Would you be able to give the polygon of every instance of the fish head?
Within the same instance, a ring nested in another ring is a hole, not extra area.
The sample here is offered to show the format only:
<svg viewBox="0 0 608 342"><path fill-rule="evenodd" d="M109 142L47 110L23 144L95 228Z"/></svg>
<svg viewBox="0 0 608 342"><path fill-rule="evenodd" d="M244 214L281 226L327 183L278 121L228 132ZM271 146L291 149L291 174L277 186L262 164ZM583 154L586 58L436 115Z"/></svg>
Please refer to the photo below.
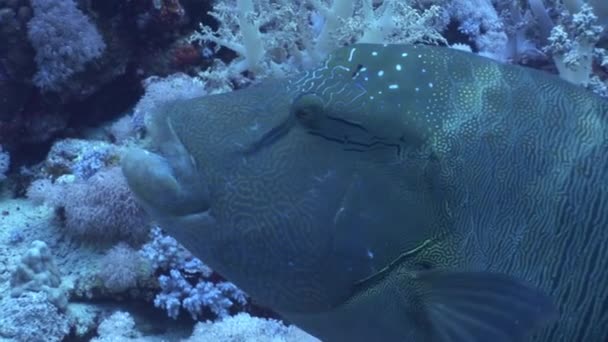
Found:
<svg viewBox="0 0 608 342"><path fill-rule="evenodd" d="M197 257L259 299L273 307L292 311L321 310L345 300L351 293L353 284L381 269L405 251L413 249L425 239L442 206L429 186L429 170L435 170L426 155L416 153L430 132L416 120L405 120L400 113L411 107L401 88L393 86L399 67L381 72L387 62L377 61L372 45L338 50L322 67L282 80L267 81L235 92L172 102L160 107L148 120L149 142L145 149L132 149L123 160L123 169L132 190L153 218ZM310 295L305 297L292 289L298 286L305 287Z"/></svg>
<svg viewBox="0 0 608 342"><path fill-rule="evenodd" d="M334 249L334 238L327 228L332 226L344 198L352 186L357 159L353 153L345 153L342 143L329 141L309 132L310 121L293 110L295 94L287 81L270 81L236 92L173 102L162 106L147 119L148 142L145 148L134 148L125 155L122 162L123 171L132 190L151 217L165 230L195 255L221 274L272 307L287 307L302 310L323 305L333 301L337 292L346 293L348 278L339 281L323 280L324 284L315 284L314 292L318 294L313 303L300 303L306 298L289 292L277 298L278 289L268 286L270 280L287 283L293 279L313 279L311 275L327 263ZM355 278L363 277L354 270L349 272Z"/></svg>

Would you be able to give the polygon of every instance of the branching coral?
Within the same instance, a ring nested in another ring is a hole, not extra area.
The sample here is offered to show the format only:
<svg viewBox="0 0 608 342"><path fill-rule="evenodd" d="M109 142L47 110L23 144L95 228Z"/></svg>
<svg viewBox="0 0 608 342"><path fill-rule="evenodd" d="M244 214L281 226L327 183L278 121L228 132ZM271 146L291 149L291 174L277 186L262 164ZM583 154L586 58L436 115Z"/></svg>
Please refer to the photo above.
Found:
<svg viewBox="0 0 608 342"><path fill-rule="evenodd" d="M599 40L604 28L598 24L598 19L589 5L583 4L580 8L579 12L573 14L571 22L567 24L561 24L554 27L548 40L549 44L545 50L553 55L552 56L561 77L566 80L572 83L582 85L587 85L591 82L592 70L592 65L595 57L598 52L595 47ZM604 54L605 50L599 53Z"/></svg>
<svg viewBox="0 0 608 342"><path fill-rule="evenodd" d="M151 263L153 269L166 274L160 275L158 279L162 291L154 299L155 306L166 310L168 317L177 318L182 308L189 312L193 319L202 319L207 312L212 313L219 317L227 316L231 308L235 306L243 306L247 304L247 298L245 293L229 282L218 280L211 269L183 248L174 238L164 235L159 228L154 228L151 233L151 241L142 247L140 254Z"/></svg>

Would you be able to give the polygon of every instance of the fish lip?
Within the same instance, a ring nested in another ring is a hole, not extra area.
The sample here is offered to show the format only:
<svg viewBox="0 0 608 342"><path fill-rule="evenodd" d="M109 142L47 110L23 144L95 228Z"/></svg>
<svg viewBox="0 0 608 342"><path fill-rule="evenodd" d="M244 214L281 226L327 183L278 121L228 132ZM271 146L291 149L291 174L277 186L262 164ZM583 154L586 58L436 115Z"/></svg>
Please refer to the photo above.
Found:
<svg viewBox="0 0 608 342"><path fill-rule="evenodd" d="M198 173L191 162L189 155L177 154L168 156L162 152L158 153L140 148L134 148L126 152L121 163L128 185L140 203L153 218L174 217L199 213L203 213L210 208L208 201L209 197L205 182L197 177Z"/></svg>

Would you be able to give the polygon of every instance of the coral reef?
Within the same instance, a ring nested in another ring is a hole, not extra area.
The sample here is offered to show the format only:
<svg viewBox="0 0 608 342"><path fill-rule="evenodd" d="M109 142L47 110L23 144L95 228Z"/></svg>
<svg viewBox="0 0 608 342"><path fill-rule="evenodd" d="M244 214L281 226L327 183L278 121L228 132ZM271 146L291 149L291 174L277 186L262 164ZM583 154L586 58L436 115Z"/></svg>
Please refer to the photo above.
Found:
<svg viewBox="0 0 608 342"><path fill-rule="evenodd" d="M48 301L55 305L58 309L63 310L67 307L68 301L67 295L68 285L62 281L61 276L58 270L48 247L43 241L36 240L31 243L31 247L21 259L15 270L11 274L10 284L12 288L11 293L12 297L19 297L25 292L42 292L46 294Z"/></svg>
<svg viewBox="0 0 608 342"><path fill-rule="evenodd" d="M0 319L0 336L18 341L48 341L55 342L62 341L64 337L68 335L70 328L69 318L64 314L54 305L49 302L44 293L40 292L30 292L15 298L4 298L0 303L0 308L3 313Z"/></svg>
<svg viewBox="0 0 608 342"><path fill-rule="evenodd" d="M305 341L313 338L281 323L275 313L255 305L244 293L191 254L152 223L132 196L117 165L126 149L145 140L147 115L169 101L225 92L245 87L268 77L283 77L314 67L338 46L357 42L434 44L462 49L507 63L524 65L546 71L608 98L608 1L534 0L520 1L492 0L305 0L283 1L259 0L119 0L97 1L69 0L0 0L0 189L0 312L0 339L60 341L69 338L100 341L179 340ZM155 322L155 330L140 322Z"/></svg>
<svg viewBox="0 0 608 342"><path fill-rule="evenodd" d="M100 264L98 276L103 283L103 286L111 292L118 293L124 292L129 289L136 287L139 280L150 277L150 269L148 265L138 252L124 242L120 242L110 249L100 261Z"/></svg>
<svg viewBox="0 0 608 342"><path fill-rule="evenodd" d="M49 180L44 179L33 182L28 192L28 196L35 201L46 203L59 211L61 220L65 229L68 234L86 239L94 239L106 241L118 241L122 239L134 243L141 243L147 235L149 227L148 220L143 210L136 201L128 188L120 167L111 167L97 172L87 179L79 179L69 180L64 177L62 181L53 183Z"/></svg>
<svg viewBox="0 0 608 342"><path fill-rule="evenodd" d="M170 271L170 276L159 276L159 282L162 292L157 295L154 300L155 306L166 310L169 317L176 319L179 314L180 306L188 311L194 320L204 316L204 309L207 308L219 318L223 318L229 315L229 309L236 305L243 306L247 304L247 296L233 284L228 282L223 282L215 283L208 281L200 281L193 287L182 275L179 271L174 269Z"/></svg>
<svg viewBox="0 0 608 342"><path fill-rule="evenodd" d="M78 9L76 3L72 0L30 0L34 15L28 22L28 36L31 43L36 52L35 60L39 71L33 76L33 84L44 90L59 90L63 82L67 81L70 76L85 69L85 64L101 56L106 47L101 35L88 17Z"/></svg>
<svg viewBox="0 0 608 342"><path fill-rule="evenodd" d="M183 342L208 341L232 341L255 342L318 342L319 340L304 333L300 330L292 326L289 327L276 320L252 317L245 313L240 313L215 323L209 321L197 323L192 336Z"/></svg>

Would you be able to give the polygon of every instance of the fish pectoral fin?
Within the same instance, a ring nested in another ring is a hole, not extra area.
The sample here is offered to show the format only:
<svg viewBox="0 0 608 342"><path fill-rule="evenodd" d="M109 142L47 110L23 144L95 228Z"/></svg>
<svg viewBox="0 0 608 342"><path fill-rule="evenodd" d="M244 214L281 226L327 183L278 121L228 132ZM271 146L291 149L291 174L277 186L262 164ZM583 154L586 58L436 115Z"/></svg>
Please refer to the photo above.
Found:
<svg viewBox="0 0 608 342"><path fill-rule="evenodd" d="M499 342L522 341L524 337L555 315L556 310L550 298L539 290L535 289L508 275L488 272L459 272L435 270L431 271L422 271L412 274L414 284L419 292L419 303L431 330L432 341L452 342L461 341L486 341Z"/></svg>

